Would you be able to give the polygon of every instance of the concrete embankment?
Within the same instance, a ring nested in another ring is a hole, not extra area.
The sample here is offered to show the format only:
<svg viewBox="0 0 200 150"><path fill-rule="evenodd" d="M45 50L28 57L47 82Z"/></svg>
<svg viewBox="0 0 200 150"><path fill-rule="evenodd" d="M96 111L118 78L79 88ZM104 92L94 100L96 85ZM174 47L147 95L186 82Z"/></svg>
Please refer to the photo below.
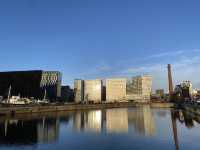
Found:
<svg viewBox="0 0 200 150"><path fill-rule="evenodd" d="M172 108L176 107L174 103L150 103L150 106L153 108Z"/></svg>
<svg viewBox="0 0 200 150"><path fill-rule="evenodd" d="M3 115L13 115L18 114L35 113L51 112L66 111L76 110L95 109L101 109L110 108L129 107L133 107L145 105L149 105L154 108L168 108L173 107L175 106L171 103L141 103L126 102L122 103L114 103L96 104L74 104L56 105L52 105L40 106L36 105L28 106L14 106L0 107L0 114Z"/></svg>

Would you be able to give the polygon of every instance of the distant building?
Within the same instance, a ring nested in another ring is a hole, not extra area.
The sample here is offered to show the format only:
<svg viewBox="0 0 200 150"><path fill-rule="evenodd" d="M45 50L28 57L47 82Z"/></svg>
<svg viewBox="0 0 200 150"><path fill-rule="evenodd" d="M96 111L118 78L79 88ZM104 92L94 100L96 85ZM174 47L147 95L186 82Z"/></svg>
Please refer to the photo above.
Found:
<svg viewBox="0 0 200 150"><path fill-rule="evenodd" d="M163 96L164 98L164 89L157 89L156 91L156 95L162 98Z"/></svg>
<svg viewBox="0 0 200 150"><path fill-rule="evenodd" d="M121 101L125 101L126 99L126 79L124 78L117 78L115 79L106 79L106 101L109 102Z"/></svg>
<svg viewBox="0 0 200 150"><path fill-rule="evenodd" d="M32 71L20 71L4 72L0 72L0 95L4 96L5 98L8 94L8 89L11 85L11 95L15 95L13 96L19 95L22 97L28 97L28 98L32 97L41 99L45 96L44 95L46 89L46 98L47 98L53 101L54 100L61 97L61 79L62 77L60 72L56 71L46 71L38 70L34 70Z"/></svg>
<svg viewBox="0 0 200 150"><path fill-rule="evenodd" d="M84 83L84 101L87 102L91 101L94 102L101 102L102 98L102 81L99 79L95 79L97 80L85 80Z"/></svg>
<svg viewBox="0 0 200 150"><path fill-rule="evenodd" d="M174 93L176 101L180 101L192 99L192 95L193 91L192 85L190 81L182 81L178 86L177 84L174 90Z"/></svg>
<svg viewBox="0 0 200 150"><path fill-rule="evenodd" d="M196 98L200 98L200 90L198 89L197 88L195 93L192 94L195 95Z"/></svg>
<svg viewBox="0 0 200 150"><path fill-rule="evenodd" d="M84 100L84 81L80 79L75 79L74 84L74 99L76 103L83 102Z"/></svg>
<svg viewBox="0 0 200 150"><path fill-rule="evenodd" d="M61 100L65 102L72 102L74 99L74 94L73 89L70 88L70 86L62 86L61 89Z"/></svg>
<svg viewBox="0 0 200 150"><path fill-rule="evenodd" d="M79 79L74 81L74 86L75 102L89 102L87 101L99 102L103 101L110 102L114 102L131 101L133 100L141 102L145 102L150 101L151 90L152 84L152 77L148 75L144 75L142 76L132 77L131 79L123 78L113 78L107 79L105 80L105 84L104 86L102 80L98 79L94 80L81 80Z"/></svg>
<svg viewBox="0 0 200 150"><path fill-rule="evenodd" d="M185 97L190 96L191 98L193 90L192 85L193 84L189 81L182 81L184 82L180 82L182 83L180 84L182 89L183 95L183 96L187 96Z"/></svg>
<svg viewBox="0 0 200 150"><path fill-rule="evenodd" d="M132 78L128 80L127 79L126 92L126 96L127 100L136 100L145 102L150 101L150 97L152 88L152 76L148 75L143 75L141 76L137 76Z"/></svg>

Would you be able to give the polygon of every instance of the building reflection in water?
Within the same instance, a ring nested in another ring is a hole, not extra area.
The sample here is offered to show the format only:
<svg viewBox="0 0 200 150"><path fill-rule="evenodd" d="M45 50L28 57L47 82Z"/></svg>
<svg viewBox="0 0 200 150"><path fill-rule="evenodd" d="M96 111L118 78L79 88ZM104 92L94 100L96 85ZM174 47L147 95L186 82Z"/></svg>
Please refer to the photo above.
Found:
<svg viewBox="0 0 200 150"><path fill-rule="evenodd" d="M177 150L179 150L179 145L178 136L177 128L176 119L175 115L176 117L176 115L174 111L171 111L171 115L172 125L173 134L174 142L176 149Z"/></svg>
<svg viewBox="0 0 200 150"><path fill-rule="evenodd" d="M102 112L103 111L99 110L94 111L96 110L92 111L87 111L81 112L77 112L74 114L73 125L74 129L77 131L88 131L97 132L101 132L102 126Z"/></svg>
<svg viewBox="0 0 200 150"><path fill-rule="evenodd" d="M102 132L102 128L103 129L108 133L128 133L129 129L130 126L134 127L134 131L139 134L142 135L147 136L151 136L155 134L155 123L153 115L150 106L143 106L145 107L133 108L135 109L119 108L102 110L94 111L96 110L91 111L77 112L74 114L73 123L73 128L77 131L87 131L98 132Z"/></svg>
<svg viewBox="0 0 200 150"><path fill-rule="evenodd" d="M127 108L119 108L117 109L107 109L106 112L106 129L107 133L124 133L128 132L128 112Z"/></svg>
<svg viewBox="0 0 200 150"><path fill-rule="evenodd" d="M174 142L176 150L179 150L179 142L178 137L177 124L177 120L182 124L183 124L188 128L193 128L195 126L194 123L195 122L199 124L200 122L200 116L193 114L187 111L181 110L171 110L171 117L172 123L172 127Z"/></svg>
<svg viewBox="0 0 200 150"><path fill-rule="evenodd" d="M172 119L176 121L177 120L182 124L183 124L188 128L193 128L195 126L195 122L199 124L200 122L200 116L193 114L187 111L181 110L171 110L171 113Z"/></svg>
<svg viewBox="0 0 200 150"><path fill-rule="evenodd" d="M55 141L58 137L59 131L59 119L55 119L51 118L52 119L45 118L41 118L43 119L32 120L28 120L24 121L20 120L6 120L2 123L0 123L0 144L27 144L46 143Z"/></svg>
<svg viewBox="0 0 200 150"><path fill-rule="evenodd" d="M51 142L55 141L58 137L59 131L59 119L57 118L49 119L48 117L47 119L43 118L42 121L38 122L37 125L37 138L38 142L42 143Z"/></svg>
<svg viewBox="0 0 200 150"><path fill-rule="evenodd" d="M126 108L121 108L119 109L113 109L99 110L95 111L95 110L92 111L76 112L74 116L73 122L73 126L76 131L96 132L102 132L103 127L105 129L107 133L117 133L128 132L128 113Z"/></svg>
<svg viewBox="0 0 200 150"><path fill-rule="evenodd" d="M155 135L155 122L153 114L151 109L150 106L144 106L142 107L138 107L134 109L129 111L129 124L133 126L134 128L135 133L139 134L140 135L147 136L151 136Z"/></svg>
<svg viewBox="0 0 200 150"><path fill-rule="evenodd" d="M86 130L87 130L91 131L90 130L94 131L99 132L101 131L102 117L102 113L99 109L98 111L92 111L88 112L88 113L85 118L86 120L85 119L86 123L86 127L85 125Z"/></svg>

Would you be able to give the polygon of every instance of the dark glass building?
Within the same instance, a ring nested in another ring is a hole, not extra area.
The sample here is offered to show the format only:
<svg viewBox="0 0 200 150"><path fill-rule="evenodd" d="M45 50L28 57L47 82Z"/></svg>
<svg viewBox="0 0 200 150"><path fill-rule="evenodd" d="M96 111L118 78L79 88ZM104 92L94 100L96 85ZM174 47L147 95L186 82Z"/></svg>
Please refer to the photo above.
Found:
<svg viewBox="0 0 200 150"><path fill-rule="evenodd" d="M73 89L70 88L70 86L61 86L61 101L66 102L70 102L74 101L74 93Z"/></svg>
<svg viewBox="0 0 200 150"><path fill-rule="evenodd" d="M11 95L15 96L19 95L22 97L28 97L28 98L32 97L36 98L43 99L46 90L46 98L52 100L56 100L56 99L61 97L61 73L57 71L46 71L38 70L35 70L31 71L20 71L4 72L0 72L0 96L6 97L8 94L8 90L11 85Z"/></svg>

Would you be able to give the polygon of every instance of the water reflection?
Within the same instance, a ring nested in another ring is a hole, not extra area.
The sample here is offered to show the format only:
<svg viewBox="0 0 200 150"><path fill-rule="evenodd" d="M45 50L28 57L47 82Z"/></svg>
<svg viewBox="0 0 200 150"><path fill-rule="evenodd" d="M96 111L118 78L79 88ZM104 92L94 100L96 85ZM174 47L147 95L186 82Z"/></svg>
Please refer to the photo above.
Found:
<svg viewBox="0 0 200 150"><path fill-rule="evenodd" d="M79 133L82 134L86 133L97 134L104 134L108 135L112 134L117 135L129 135L133 136L138 135L142 137L154 137L158 136L159 129L161 130L164 128L171 128L173 133L171 133L175 146L177 150L179 149L179 134L177 129L179 127L178 123L190 129L194 127L196 123L200 123L200 117L192 114L188 112L180 110L164 110L152 109L147 104L147 106L132 108L118 108L112 109L92 110L84 111L68 112L64 112L60 114L47 115L27 116L17 116L14 118L0 117L0 145L32 145L40 143L53 143L57 142L62 134L68 134L63 132L63 128L61 128L61 125L68 128L73 134ZM168 123L171 125L163 127L159 125L160 119L162 118L167 119L165 118L169 117Z"/></svg>
<svg viewBox="0 0 200 150"><path fill-rule="evenodd" d="M173 136L176 149L177 150L179 150L179 143L177 127L177 121L178 121L182 124L183 124L189 129L193 128L195 126L193 122L200 123L200 116L193 114L187 111L177 110L171 110L171 118L172 122Z"/></svg>
<svg viewBox="0 0 200 150"><path fill-rule="evenodd" d="M200 116L193 114L187 111L177 110L171 110L172 121L173 119L175 123L176 119L177 120L182 124L183 124L189 129L195 127L195 123L198 123L199 125L200 121Z"/></svg>
<svg viewBox="0 0 200 150"><path fill-rule="evenodd" d="M40 120L37 124L37 138L38 142L43 143L47 142L51 142L55 141L58 137L59 131L59 120L58 118L54 119L53 117L52 119L46 118L48 119L44 118L43 118L41 122Z"/></svg>
<svg viewBox="0 0 200 150"><path fill-rule="evenodd" d="M141 135L151 136L155 134L155 124L153 115L150 106L143 106L145 107L140 107L132 109L122 108L113 109L85 111L83 112L77 112L74 114L73 123L73 128L77 131L84 131L99 132L103 129L108 133L126 133L129 131L129 127L134 127L135 132Z"/></svg>
<svg viewBox="0 0 200 150"><path fill-rule="evenodd" d="M171 117L172 123L173 135L175 144L176 150L179 150L179 146L178 137L177 129L176 118L176 113L173 111L171 111Z"/></svg>
<svg viewBox="0 0 200 150"><path fill-rule="evenodd" d="M77 112L74 114L73 121L73 126L76 131L85 131L100 132L102 127L102 111L100 110L93 110L93 111Z"/></svg>
<svg viewBox="0 0 200 150"><path fill-rule="evenodd" d="M124 133L128 132L128 110L125 108L120 108L118 109L110 109L106 110L106 128L105 126L107 133Z"/></svg>
<svg viewBox="0 0 200 150"><path fill-rule="evenodd" d="M155 122L153 114L151 109L150 106L143 106L145 107L140 107L130 110L129 113L128 117L129 121L129 125L133 125L135 130L134 129L135 133L141 134L139 135L149 136L153 136L155 133Z"/></svg>
<svg viewBox="0 0 200 150"><path fill-rule="evenodd" d="M0 143L3 144L27 144L42 143L46 143L56 141L57 137L58 139L59 131L59 119L57 118L41 118L43 119L31 120L24 121L20 120L5 120L3 124L2 122L0 125Z"/></svg>

